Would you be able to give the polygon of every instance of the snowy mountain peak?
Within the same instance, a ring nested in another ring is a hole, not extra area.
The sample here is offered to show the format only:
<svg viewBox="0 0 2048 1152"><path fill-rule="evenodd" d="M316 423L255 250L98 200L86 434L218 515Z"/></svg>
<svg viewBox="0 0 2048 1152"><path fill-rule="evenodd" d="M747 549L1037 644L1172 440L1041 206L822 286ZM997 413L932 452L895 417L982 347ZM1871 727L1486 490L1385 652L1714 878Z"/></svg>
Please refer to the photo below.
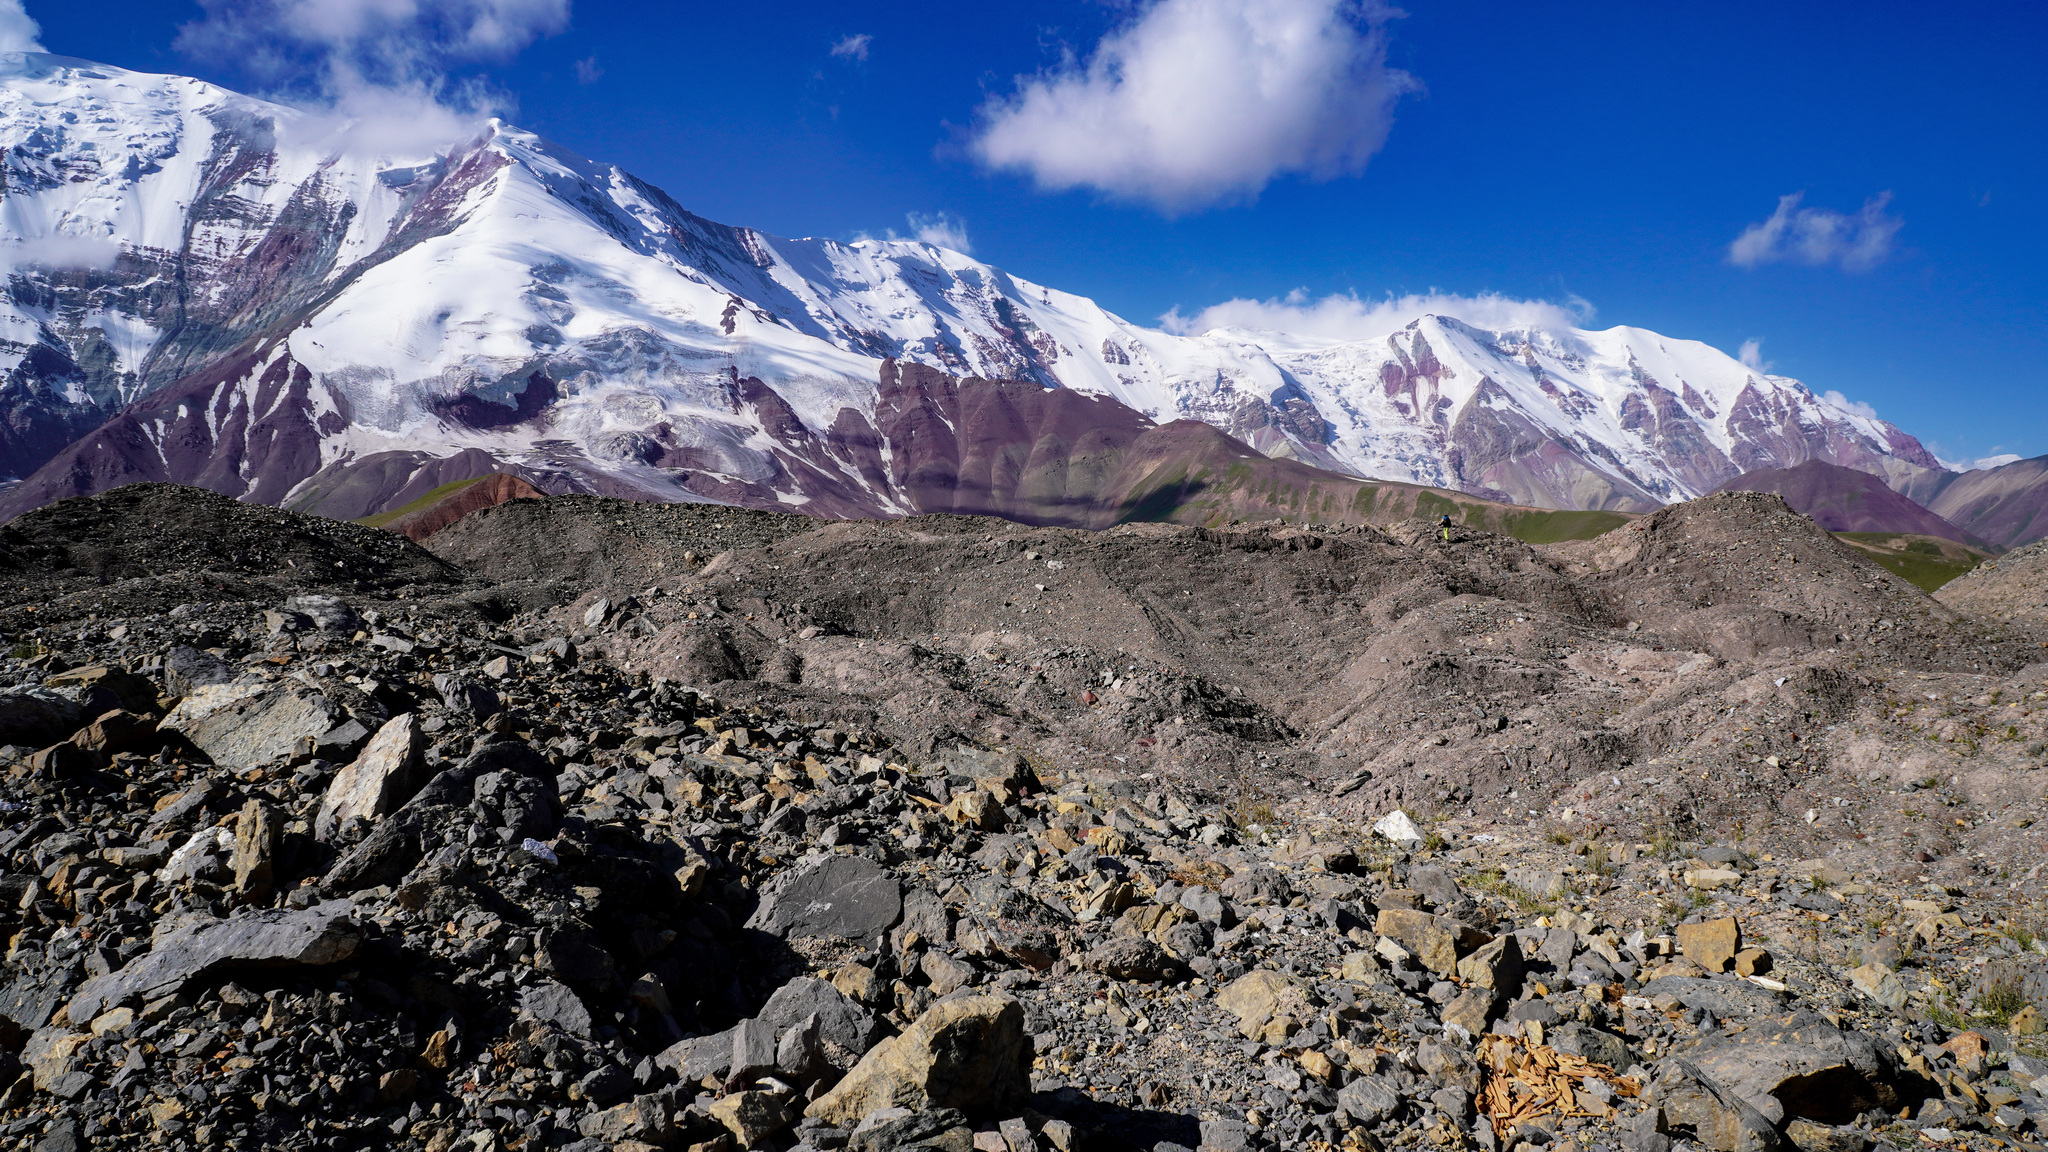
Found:
<svg viewBox="0 0 2048 1152"><path fill-rule="evenodd" d="M0 472L39 473L16 503L140 476L194 480L247 498L369 507L447 471L517 470L548 484L645 496L804 506L830 490L838 508L906 511L901 482L863 454L893 413L886 364L922 364L954 378L1024 381L1110 401L1151 421L1202 420L1267 453L1350 474L1436 485L1536 506L1638 509L1705 493L1744 471L1819 458L1875 472L1938 466L1910 436L1703 345L1634 328L1490 330L1437 314L1361 339L1331 339L1229 328L1184 336L1130 323L1089 300L1020 279L959 252L915 240L786 239L702 219L635 176L497 120L464 145L421 155L363 146L349 126L193 81L35 54L0 58L0 145L5 147L0 253L15 289L0 307L0 362L10 373L0 418Z"/></svg>

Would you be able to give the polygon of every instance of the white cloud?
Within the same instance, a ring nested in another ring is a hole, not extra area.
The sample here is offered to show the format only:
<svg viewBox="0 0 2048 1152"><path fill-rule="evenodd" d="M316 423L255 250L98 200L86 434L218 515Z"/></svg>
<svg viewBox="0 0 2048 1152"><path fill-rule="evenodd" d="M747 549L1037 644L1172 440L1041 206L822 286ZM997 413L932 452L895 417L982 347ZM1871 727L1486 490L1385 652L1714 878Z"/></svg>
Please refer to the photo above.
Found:
<svg viewBox="0 0 2048 1152"><path fill-rule="evenodd" d="M1874 407L1864 402L1850 400L1838 390L1828 390L1822 394L1821 399L1830 405L1847 413L1876 421L1879 417Z"/></svg>
<svg viewBox="0 0 2048 1152"><path fill-rule="evenodd" d="M963 219L943 211L931 214L911 213L906 216L912 237L918 241L971 255L972 245Z"/></svg>
<svg viewBox="0 0 2048 1152"><path fill-rule="evenodd" d="M36 21L27 14L21 0L0 0L0 53L32 52L39 53L46 51L39 40L40 29Z"/></svg>
<svg viewBox="0 0 2048 1152"><path fill-rule="evenodd" d="M451 82L448 69L458 63L507 59L537 39L563 30L568 24L571 0L198 0L206 17L182 27L176 46L189 55L233 59L249 74L284 89L274 95L313 108L317 114L304 130L339 137L340 146L385 155L416 155L448 146L476 133L485 117L502 112L506 99L481 81Z"/></svg>
<svg viewBox="0 0 2048 1152"><path fill-rule="evenodd" d="M1085 63L1071 58L1044 74L1020 79L1017 93L986 103L972 150L988 167L1028 172L1043 189L1087 187L1174 213L1254 197L1275 177L1293 173L1324 180L1361 171L1387 137L1396 100L1420 86L1410 75L1387 66L1385 20L1398 13L1373 0L1153 0L1102 39Z"/></svg>
<svg viewBox="0 0 2048 1152"><path fill-rule="evenodd" d="M1235 299L1212 305L1187 318L1176 309L1160 317L1161 327L1178 334L1192 335L1218 328L1238 328L1348 341L1370 339L1392 332L1425 315L1447 316L1483 329L1498 331L1530 329L1552 331L1581 327L1594 316L1593 305L1574 294L1563 304L1540 300L1522 300L1491 293L1467 296L1434 292L1371 300L1351 294L1335 294L1312 300L1299 288L1285 297L1265 300Z"/></svg>
<svg viewBox="0 0 2048 1152"><path fill-rule="evenodd" d="M869 56L869 50L873 37L869 34L862 33L847 36L833 44L829 51L831 56L866 61Z"/></svg>
<svg viewBox="0 0 2048 1152"><path fill-rule="evenodd" d="M1782 196L1775 211L1767 220L1748 226L1729 247L1730 262L1748 269L1767 263L1794 262L1815 265L1838 265L1847 272L1869 271L1889 256L1903 220L1885 212L1892 195L1887 191L1868 200L1855 215L1847 215L1826 208L1799 208L1803 192Z"/></svg>
<svg viewBox="0 0 2048 1152"><path fill-rule="evenodd" d="M596 83L604 74L604 70L595 55L587 58L577 60L574 66L577 79L580 84L587 85Z"/></svg>
<svg viewBox="0 0 2048 1152"><path fill-rule="evenodd" d="M1769 372L1772 363L1763 359L1760 352L1762 340L1758 337L1742 341L1739 350L1738 358L1743 365L1752 371L1760 374Z"/></svg>

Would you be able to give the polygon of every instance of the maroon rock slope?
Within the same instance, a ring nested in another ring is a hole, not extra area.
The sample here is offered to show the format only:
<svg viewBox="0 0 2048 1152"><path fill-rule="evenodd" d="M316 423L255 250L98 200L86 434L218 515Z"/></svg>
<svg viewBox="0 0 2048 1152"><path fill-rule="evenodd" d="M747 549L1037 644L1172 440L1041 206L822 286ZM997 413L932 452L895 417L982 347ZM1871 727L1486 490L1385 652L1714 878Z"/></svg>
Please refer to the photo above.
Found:
<svg viewBox="0 0 2048 1152"><path fill-rule="evenodd" d="M1973 534L2006 548L2016 548L2048 537L2048 456L2020 460L1994 469L1976 470L1953 477L1928 501L1928 506L1946 519Z"/></svg>
<svg viewBox="0 0 2048 1152"><path fill-rule="evenodd" d="M1933 536L1973 545L1982 543L1960 528L1888 487L1879 476L1813 459L1788 469L1760 469L1748 472L1721 486L1720 491L1752 491L1778 494L1793 509L1808 516L1829 531L1906 533Z"/></svg>
<svg viewBox="0 0 2048 1152"><path fill-rule="evenodd" d="M729 383L731 404L756 420L775 442L762 474L736 477L679 434L653 437L642 460L666 487L621 488L608 469L574 453L545 463L503 461L480 449L445 458L393 451L322 466L321 439L339 430L337 413L318 415L306 394L306 371L272 346L256 346L235 361L138 401L0 498L0 520L60 500L138 482L174 482L342 519L361 519L409 504L438 487L476 476L511 472L534 491L719 503L831 517L875 518L932 513L991 515L1035 525L1098 528L1135 520L1195 523L1274 518L1334 524L1378 522L1445 513L1470 526L1509 530L1548 513L1414 485L1369 481L1262 454L1208 424L1184 420L1162 425L1113 399L1027 382L954 377L923 365L884 361L873 420L848 407L822 434L803 424L772 389L749 377ZM1595 516L1566 534L1604 530L1619 518ZM407 533L445 526L420 522Z"/></svg>

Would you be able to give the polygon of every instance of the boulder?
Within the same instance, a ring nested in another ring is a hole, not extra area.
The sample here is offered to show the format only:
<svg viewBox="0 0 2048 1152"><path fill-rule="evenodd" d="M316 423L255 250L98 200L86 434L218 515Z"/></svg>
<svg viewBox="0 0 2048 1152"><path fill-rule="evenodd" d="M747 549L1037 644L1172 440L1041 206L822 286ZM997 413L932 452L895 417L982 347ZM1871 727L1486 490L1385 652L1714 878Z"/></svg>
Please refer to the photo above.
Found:
<svg viewBox="0 0 2048 1152"><path fill-rule="evenodd" d="M575 1036L588 1038L592 1033L593 1023L588 1009L574 991L559 982L542 978L521 990L519 1001L520 1013Z"/></svg>
<svg viewBox="0 0 2048 1152"><path fill-rule="evenodd" d="M1282 1015L1301 1016L1307 1005L1305 993L1292 979L1282 973L1269 969L1256 969L1234 980L1217 995L1217 1005L1238 1017L1241 1034L1253 1039L1263 1034L1269 1022Z"/></svg>
<svg viewBox="0 0 2048 1152"><path fill-rule="evenodd" d="M1456 968L1459 978L1469 985L1489 990L1501 995L1511 995L1520 987L1523 977L1523 958L1518 939L1511 934L1498 937L1458 962Z"/></svg>
<svg viewBox="0 0 2048 1152"><path fill-rule="evenodd" d="M1781 1138L1770 1122L1745 1100L1682 1060L1663 1061L1660 1075L1651 1090L1652 1100L1662 1112L1669 1132L1688 1134L1698 1143L1717 1152L1774 1152L1782 1146Z"/></svg>
<svg viewBox="0 0 2048 1152"><path fill-rule="evenodd" d="M44 688L75 698L89 717L118 709L139 713L148 712L156 707L158 691L152 682L117 665L94 665L70 670L47 677L44 682Z"/></svg>
<svg viewBox="0 0 2048 1152"><path fill-rule="evenodd" d="M887 1107L954 1108L972 1115L1010 1110L1028 1094L1033 1053L1020 1004L1004 994L959 996L932 1006L907 1030L876 1045L834 1088L810 1104L806 1114L849 1129L875 1109Z"/></svg>
<svg viewBox="0 0 2048 1152"><path fill-rule="evenodd" d="M1908 1001L1908 993L1893 971L1881 965L1866 964L1852 970L1849 974L1853 987L1882 1007L1895 1011L1903 1009Z"/></svg>
<svg viewBox="0 0 2048 1152"><path fill-rule="evenodd" d="M1399 844L1410 845L1424 841L1424 835L1404 810L1396 809L1376 821L1372 827L1373 833L1381 838Z"/></svg>
<svg viewBox="0 0 2048 1152"><path fill-rule="evenodd" d="M355 760L335 774L314 822L314 837L326 842L352 819L375 820L396 810L421 787L425 737L414 714L404 713L385 723Z"/></svg>
<svg viewBox="0 0 2048 1152"><path fill-rule="evenodd" d="M1681 953L1711 973L1726 972L1741 949L1741 934L1737 921L1730 917L1701 923L1681 924L1675 929Z"/></svg>
<svg viewBox="0 0 2048 1152"><path fill-rule="evenodd" d="M1410 951L1423 967L1447 979L1457 975L1456 938L1448 927L1432 914L1410 909L1389 908L1380 910L1375 923L1375 931L1398 942Z"/></svg>
<svg viewBox="0 0 2048 1152"><path fill-rule="evenodd" d="M274 888L276 860L282 844L285 826L284 813L263 800L252 798L245 805L237 819L230 862L236 891L252 902L260 903L268 900Z"/></svg>
<svg viewBox="0 0 2048 1152"><path fill-rule="evenodd" d="M133 998L154 999L182 987L188 981L233 967L310 967L338 963L355 954L363 935L353 918L354 906L343 899L300 910L263 909L240 912L227 919L184 926L167 933L148 951L116 971L87 981L72 998L66 1010L69 1019L80 1024Z"/></svg>
<svg viewBox="0 0 2048 1152"><path fill-rule="evenodd" d="M304 745L309 747L344 719L345 713L327 697L294 681L268 687L206 711L195 719L182 703L160 726L180 732L218 766L236 769L251 767L294 755Z"/></svg>
<svg viewBox="0 0 2048 1152"><path fill-rule="evenodd" d="M0 694L0 745L18 745L30 747L44 747L66 738L84 722L85 710L74 700L43 688L28 688Z"/></svg>
<svg viewBox="0 0 2048 1152"><path fill-rule="evenodd" d="M822 936L854 940L873 940L894 925L902 912L901 890L896 877L863 856L832 856L816 857L772 882L746 926L786 937Z"/></svg>
<svg viewBox="0 0 2048 1152"><path fill-rule="evenodd" d="M1678 1051L1692 1066L1749 1103L1772 1124L1781 1126L1791 1117L1831 1124L1844 1124L1874 1107L1896 1112L1903 1100L1895 1085L1897 1072L1883 1048L1863 1034L1841 1030L1814 1015L1801 1013L1782 1023L1753 1024L1738 1034L1717 1033Z"/></svg>

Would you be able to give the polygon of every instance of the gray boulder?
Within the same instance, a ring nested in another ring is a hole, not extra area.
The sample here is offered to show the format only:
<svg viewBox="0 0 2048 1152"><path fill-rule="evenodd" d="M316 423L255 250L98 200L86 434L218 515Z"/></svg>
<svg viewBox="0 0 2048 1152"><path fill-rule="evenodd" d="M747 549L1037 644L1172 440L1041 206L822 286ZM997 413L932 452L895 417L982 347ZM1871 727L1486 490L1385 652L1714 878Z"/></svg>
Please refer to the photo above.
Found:
<svg viewBox="0 0 2048 1152"><path fill-rule="evenodd" d="M295 754L303 745L310 746L345 719L345 712L325 696L297 683L282 683L212 709L196 719L186 719L176 710L161 726L178 730L218 766L239 769L263 764Z"/></svg>
<svg viewBox="0 0 2048 1152"><path fill-rule="evenodd" d="M114 972L86 981L65 1009L74 1026L84 1026L101 1013L132 999L148 1000L175 991L188 981L222 970L237 967L308 967L338 963L355 954L363 935L353 918L354 906L346 901L332 901L304 910L247 910L223 921L209 921L176 929L157 941L151 950Z"/></svg>
<svg viewBox="0 0 2048 1152"><path fill-rule="evenodd" d="M747 926L782 936L822 936L856 940L874 939L895 925L902 911L901 889L895 877L875 863L860 856L819 856L778 878L769 887Z"/></svg>

